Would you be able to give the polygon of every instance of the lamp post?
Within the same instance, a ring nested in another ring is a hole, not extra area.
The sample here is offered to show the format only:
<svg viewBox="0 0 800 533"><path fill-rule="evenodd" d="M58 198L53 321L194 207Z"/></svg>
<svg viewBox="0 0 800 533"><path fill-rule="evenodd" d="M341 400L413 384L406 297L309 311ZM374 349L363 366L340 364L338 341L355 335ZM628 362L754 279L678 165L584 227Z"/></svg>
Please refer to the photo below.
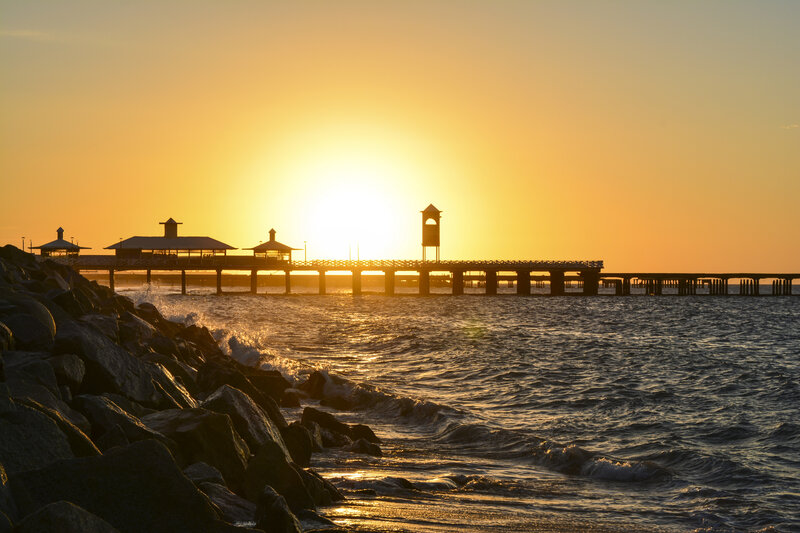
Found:
<svg viewBox="0 0 800 533"><path fill-rule="evenodd" d="M304 262L307 262L307 241L304 241Z"/></svg>

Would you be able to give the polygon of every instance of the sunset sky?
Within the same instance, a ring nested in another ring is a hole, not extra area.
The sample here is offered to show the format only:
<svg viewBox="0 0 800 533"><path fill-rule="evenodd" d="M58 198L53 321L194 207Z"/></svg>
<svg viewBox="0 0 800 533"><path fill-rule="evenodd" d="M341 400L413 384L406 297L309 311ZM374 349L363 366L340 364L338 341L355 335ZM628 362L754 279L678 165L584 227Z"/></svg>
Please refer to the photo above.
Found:
<svg viewBox="0 0 800 533"><path fill-rule="evenodd" d="M94 252L131 235L161 235L160 222L172 217L181 222L181 235L208 235L239 248L256 246L274 226L278 240L299 248L307 241L309 258L347 258L350 247L364 258L420 258L420 211L431 202L442 210L442 259L604 259L607 270L694 271L799 271L800 258L800 2L408 1L382 2L187 1L0 2L0 242L20 245L23 235L38 245L54 239L57 226Z"/></svg>

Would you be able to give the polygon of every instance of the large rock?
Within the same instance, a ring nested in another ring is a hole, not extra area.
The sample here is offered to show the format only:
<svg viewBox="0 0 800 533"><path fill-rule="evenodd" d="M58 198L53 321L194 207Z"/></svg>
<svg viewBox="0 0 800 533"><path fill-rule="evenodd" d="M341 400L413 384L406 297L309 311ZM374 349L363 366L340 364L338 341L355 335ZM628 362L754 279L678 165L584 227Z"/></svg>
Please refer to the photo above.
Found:
<svg viewBox="0 0 800 533"><path fill-rule="evenodd" d="M91 439L79 428L66 418L59 412L28 398L17 398L14 402L18 405L22 405L36 410L49 417L57 425L59 429L66 437L73 454L77 457L83 457L100 455L100 452Z"/></svg>
<svg viewBox="0 0 800 533"><path fill-rule="evenodd" d="M12 331L15 341L16 349L33 351L40 350L48 350L52 347L56 329L55 321L48 308L35 298L29 295L8 290L0 290L0 320Z"/></svg>
<svg viewBox="0 0 800 533"><path fill-rule="evenodd" d="M162 434L147 427L137 418L121 408L108 398L103 396L82 395L75 398L74 405L84 414L91 424L92 428L91 436L96 440L117 427L121 429L127 442L134 442L147 439L155 439L160 441L169 448L173 449L177 446ZM107 444L115 444L120 441L112 441Z"/></svg>
<svg viewBox="0 0 800 533"><path fill-rule="evenodd" d="M256 527L262 530L266 533L300 533L302 529L300 524L289 508L285 499L269 486L265 486L260 493L257 500L256 521Z"/></svg>
<svg viewBox="0 0 800 533"><path fill-rule="evenodd" d="M291 461L291 456L285 444L280 431L255 402L243 392L228 385L223 385L208 397L202 404L202 408L229 415L237 432L247 443L251 451L257 451L260 447L269 442L274 442L285 452L286 460Z"/></svg>
<svg viewBox="0 0 800 533"><path fill-rule="evenodd" d="M0 465L0 531L3 531L2 524L2 516L8 517L9 521L17 516L16 504L14 502L8 487L8 476L1 462Z"/></svg>
<svg viewBox="0 0 800 533"><path fill-rule="evenodd" d="M281 401L285 390L292 385L278 370L262 370L253 368L247 371L247 376L250 381L259 391L275 400L277 402Z"/></svg>
<svg viewBox="0 0 800 533"><path fill-rule="evenodd" d="M56 461L75 457L66 436L52 419L38 410L9 400L7 388L4 392L0 389L0 396L5 396L4 407L0 413L0 457L7 473L12 477L15 473L42 468Z"/></svg>
<svg viewBox="0 0 800 533"><path fill-rule="evenodd" d="M7 350L11 350L15 349L15 345L12 331L0 320L0 353Z"/></svg>
<svg viewBox="0 0 800 533"><path fill-rule="evenodd" d="M59 328L54 349L57 354L72 353L81 357L86 366L86 374L81 387L81 392L92 394L100 394L104 392L116 393L147 406L157 406L163 398L154 384L151 371L146 364L138 359L103 335L88 327L74 322L70 322Z"/></svg>
<svg viewBox="0 0 800 533"><path fill-rule="evenodd" d="M67 501L59 501L47 505L26 517L16 525L15 533L118 533L120 532L104 520Z"/></svg>
<svg viewBox="0 0 800 533"><path fill-rule="evenodd" d="M166 367L158 363L147 363L156 387L161 393L163 398L168 399L170 405L174 405L181 408L197 408L199 404L187 389L173 375Z"/></svg>
<svg viewBox="0 0 800 533"><path fill-rule="evenodd" d="M354 453L369 455L378 457L382 456L382 451L378 445L370 442L363 438L359 438L350 444L345 446L344 450Z"/></svg>
<svg viewBox="0 0 800 533"><path fill-rule="evenodd" d="M180 471L166 448L155 440L147 440L109 451L102 456L61 461L38 470L18 473L10 476L10 486L21 515L27 515L52 502L68 500L108 522L122 533L141 533L208 532L217 530L216 514L208 501Z"/></svg>
<svg viewBox="0 0 800 533"><path fill-rule="evenodd" d="M225 521L237 525L253 522L255 518L256 508L255 504L240 497L221 484L210 482L200 482L198 487L210 500L215 507L220 518Z"/></svg>
<svg viewBox="0 0 800 533"><path fill-rule="evenodd" d="M228 486L238 492L242 485L250 451L245 442L236 432L229 416L204 409L172 409L153 413L142 418L142 422L149 428L162 434L176 442L179 450L179 464L185 466L197 462L205 462L217 468L222 474Z"/></svg>
<svg viewBox="0 0 800 533"><path fill-rule="evenodd" d="M291 509L315 509L314 501L304 484L302 476L294 465L286 460L284 451L277 445L273 443L268 443L260 448L248 463L245 486L245 495L253 501L257 501L265 485L269 485L284 497Z"/></svg>
<svg viewBox="0 0 800 533"><path fill-rule="evenodd" d="M85 375L86 369L84 362L77 356L73 354L63 354L48 358L47 361L52 367L58 383L64 385L68 386L73 393L78 391Z"/></svg>
<svg viewBox="0 0 800 533"><path fill-rule="evenodd" d="M350 427L346 424L336 419L334 415L311 407L306 407L302 414L301 421L304 425L308 422L316 422L320 427L350 437Z"/></svg>
<svg viewBox="0 0 800 533"><path fill-rule="evenodd" d="M81 316L78 321L93 328L98 332L102 334L115 343L119 343L119 326L115 317L97 313L92 313Z"/></svg>
<svg viewBox="0 0 800 533"><path fill-rule="evenodd" d="M186 467L183 472L191 481L197 485L204 482L216 483L222 485L226 484L219 470L206 463L201 462L197 462Z"/></svg>
<svg viewBox="0 0 800 533"><path fill-rule="evenodd" d="M309 466L312 453L314 450L314 443L311 433L308 428L295 421L281 432L284 441L290 453L292 460L301 467L305 467Z"/></svg>

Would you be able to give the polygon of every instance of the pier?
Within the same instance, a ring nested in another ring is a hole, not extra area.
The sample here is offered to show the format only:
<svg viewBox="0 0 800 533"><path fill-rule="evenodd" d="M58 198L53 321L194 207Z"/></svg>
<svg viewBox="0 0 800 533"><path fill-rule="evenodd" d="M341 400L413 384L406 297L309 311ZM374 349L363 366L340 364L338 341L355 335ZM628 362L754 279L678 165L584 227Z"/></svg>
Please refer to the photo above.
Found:
<svg viewBox="0 0 800 533"><path fill-rule="evenodd" d="M212 273L216 278L216 293L222 294L224 272L246 273L250 278L250 293L257 294L259 272L281 273L284 278L284 294L292 294L292 274L312 272L317 274L318 294L326 294L328 274L350 274L352 295L362 294L362 275L366 273L383 273L383 294L395 295L398 282L417 279L419 295L431 295L431 279L436 276L448 279L452 295L462 295L466 284L479 282L485 288L484 295L496 295L501 284L513 285L518 296L532 295L532 287L549 287L548 294L554 296L577 294L597 296L601 287L613 290L616 296L632 295L632 287L639 289L639 293L656 296L665 295L668 291L675 295L697 295L699 289L711 296L731 295L729 284L738 284L741 296L792 295L792 281L800 278L800 273L749 273L743 272L721 273L634 273L602 272L603 262L598 260L587 261L497 260L428 261L412 260L334 260L284 261L266 257L224 255L194 256L152 256L133 258L125 258L112 255L80 255L82 256L46 258L70 266L78 271L107 271L109 287L115 287L115 272L144 272L149 284L153 271L180 272L182 295L187 291L187 272ZM761 280L772 280L771 292L762 292ZM578 291L567 291L574 286Z"/></svg>

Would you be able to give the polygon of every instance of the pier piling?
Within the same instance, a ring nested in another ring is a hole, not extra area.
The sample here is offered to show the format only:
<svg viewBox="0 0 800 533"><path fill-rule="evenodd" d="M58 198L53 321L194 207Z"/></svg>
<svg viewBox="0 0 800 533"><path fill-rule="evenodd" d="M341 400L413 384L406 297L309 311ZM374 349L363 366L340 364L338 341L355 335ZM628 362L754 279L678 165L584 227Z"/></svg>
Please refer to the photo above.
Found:
<svg viewBox="0 0 800 533"><path fill-rule="evenodd" d="M451 291L453 295L464 295L464 272L460 270L455 270L452 272Z"/></svg>

